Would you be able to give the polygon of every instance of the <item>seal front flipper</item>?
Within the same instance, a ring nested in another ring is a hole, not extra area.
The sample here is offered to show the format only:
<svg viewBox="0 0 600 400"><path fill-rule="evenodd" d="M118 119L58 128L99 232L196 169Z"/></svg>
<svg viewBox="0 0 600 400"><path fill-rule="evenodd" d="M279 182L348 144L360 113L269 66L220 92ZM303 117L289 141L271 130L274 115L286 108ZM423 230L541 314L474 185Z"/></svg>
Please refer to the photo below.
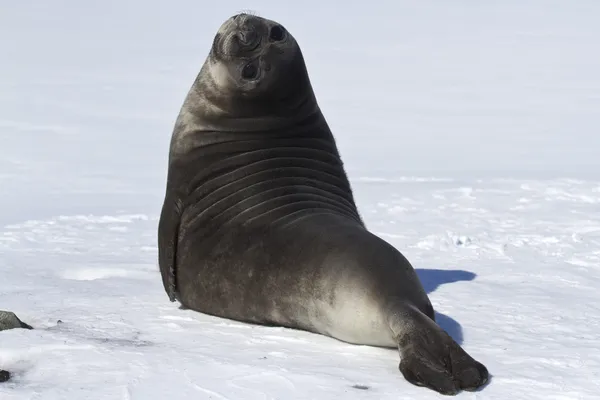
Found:
<svg viewBox="0 0 600 400"><path fill-rule="evenodd" d="M486 367L471 357L436 323L412 305L404 303L395 303L390 310L390 325L398 343L401 360L399 368L405 379L418 386L424 386L446 395L455 395L461 390L474 390L486 384L489 378Z"/></svg>
<svg viewBox="0 0 600 400"><path fill-rule="evenodd" d="M164 287L171 302L175 302L177 293L176 280L176 257L180 223L183 210L182 200L175 192L168 190L163 205L161 212L158 229L158 242L159 266Z"/></svg>

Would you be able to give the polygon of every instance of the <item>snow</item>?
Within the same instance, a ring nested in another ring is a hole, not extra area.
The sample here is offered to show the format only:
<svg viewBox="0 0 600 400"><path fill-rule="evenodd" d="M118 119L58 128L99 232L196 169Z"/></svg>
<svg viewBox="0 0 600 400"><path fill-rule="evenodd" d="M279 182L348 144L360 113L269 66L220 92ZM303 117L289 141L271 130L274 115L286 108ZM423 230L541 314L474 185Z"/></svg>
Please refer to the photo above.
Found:
<svg viewBox="0 0 600 400"><path fill-rule="evenodd" d="M477 393L461 392L458 399L594 399L600 391L600 162L600 51L599 1L408 2L348 2L343 5L310 0L293 3L270 0L249 2L145 1L138 0L93 2L24 0L3 4L0 14L0 271L0 309L9 310L37 329L0 332L0 368L13 372L13 380L0 385L0 399L334 399L442 399L441 394L407 384L398 370L398 353L394 350L349 345L323 336L275 327L258 327L179 309L165 294L157 269L156 228L164 191L168 140L182 100L206 55L216 28L230 15L249 8L288 27L301 44L319 102L337 138L361 212L369 227L401 250L416 267L437 311L440 323L471 355L485 364L493 376L489 385Z"/></svg>

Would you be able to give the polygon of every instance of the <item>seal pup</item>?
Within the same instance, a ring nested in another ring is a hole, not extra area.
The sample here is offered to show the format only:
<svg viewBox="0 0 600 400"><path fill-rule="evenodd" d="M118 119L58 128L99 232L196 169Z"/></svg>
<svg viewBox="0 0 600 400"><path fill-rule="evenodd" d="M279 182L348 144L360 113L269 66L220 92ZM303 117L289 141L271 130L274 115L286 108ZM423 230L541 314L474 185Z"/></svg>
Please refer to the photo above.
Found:
<svg viewBox="0 0 600 400"><path fill-rule="evenodd" d="M209 53L184 101L171 138L165 196L158 227L159 264L163 285L171 301L179 301L183 307L212 315L251 323L289 327L326 335L349 343L398 348L400 355L399 369L409 382L430 388L444 394L457 394L461 389L474 390L488 382L488 370L464 351L434 320L434 310L411 264L398 250L366 228L357 210L350 185L332 133L318 105L299 45L287 29L275 21L243 13L227 19L216 33Z"/></svg>

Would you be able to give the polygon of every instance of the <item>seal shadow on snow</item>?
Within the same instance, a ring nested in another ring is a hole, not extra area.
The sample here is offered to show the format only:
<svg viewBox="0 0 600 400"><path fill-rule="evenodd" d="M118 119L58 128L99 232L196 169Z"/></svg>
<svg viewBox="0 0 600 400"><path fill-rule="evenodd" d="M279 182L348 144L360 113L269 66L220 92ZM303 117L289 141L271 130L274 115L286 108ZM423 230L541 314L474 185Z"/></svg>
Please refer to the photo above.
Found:
<svg viewBox="0 0 600 400"><path fill-rule="evenodd" d="M420 269L415 269L426 292L429 294L435 291L440 285L462 281L471 281L475 279L476 274L472 272L461 270ZM463 334L461 325L453 318L437 311L435 311L436 322L461 346L463 343Z"/></svg>

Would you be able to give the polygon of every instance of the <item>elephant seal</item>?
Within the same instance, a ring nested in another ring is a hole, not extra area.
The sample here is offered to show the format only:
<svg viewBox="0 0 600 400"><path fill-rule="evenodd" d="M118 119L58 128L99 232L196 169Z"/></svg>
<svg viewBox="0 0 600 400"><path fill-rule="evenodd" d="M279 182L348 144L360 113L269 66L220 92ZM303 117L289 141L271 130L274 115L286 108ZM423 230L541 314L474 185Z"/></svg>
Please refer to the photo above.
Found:
<svg viewBox="0 0 600 400"><path fill-rule="evenodd" d="M183 103L171 137L165 195L158 227L159 266L164 287L171 301L179 301L183 307L207 314L250 323L289 327L326 335L349 343L398 348L400 355L399 369L409 382L430 388L444 394L457 394L461 389L474 390L488 382L488 370L464 351L434 320L434 310L412 266L398 250L366 228L357 210L350 185L332 133L317 103L301 51L294 37L280 23L253 15L238 14L225 21L216 33L209 53Z"/></svg>

